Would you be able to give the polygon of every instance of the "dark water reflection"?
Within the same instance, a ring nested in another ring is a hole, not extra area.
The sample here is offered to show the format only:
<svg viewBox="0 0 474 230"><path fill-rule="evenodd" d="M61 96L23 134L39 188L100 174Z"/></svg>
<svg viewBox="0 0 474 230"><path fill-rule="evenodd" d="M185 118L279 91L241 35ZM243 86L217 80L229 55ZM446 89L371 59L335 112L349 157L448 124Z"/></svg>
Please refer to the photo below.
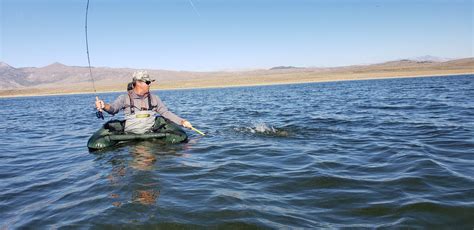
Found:
<svg viewBox="0 0 474 230"><path fill-rule="evenodd" d="M93 103L94 97L90 95L77 95L0 99L0 129L2 133L0 151L0 228L45 227L115 228L120 227L142 228L251 227L289 228L387 227L455 227L471 229L474 225L474 154L474 76L462 76L341 82L312 84L172 91L162 91L158 93L174 112L192 121L195 126L208 134L205 138L190 132L190 143L172 145L150 142L127 144L111 150L90 154L86 147L87 138L104 122L94 118ZM100 95L107 101L113 100L118 93Z"/></svg>

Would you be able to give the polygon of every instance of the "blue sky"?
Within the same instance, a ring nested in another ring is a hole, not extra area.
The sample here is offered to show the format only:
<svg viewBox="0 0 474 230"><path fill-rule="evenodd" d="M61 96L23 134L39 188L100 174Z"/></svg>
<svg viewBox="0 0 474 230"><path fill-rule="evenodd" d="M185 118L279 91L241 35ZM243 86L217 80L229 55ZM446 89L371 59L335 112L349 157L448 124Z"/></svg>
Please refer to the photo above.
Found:
<svg viewBox="0 0 474 230"><path fill-rule="evenodd" d="M282 65L301 66L337 66L372 63L428 55L452 58L473 57L473 0L369 0L365 1L351 0L151 0L90 0L89 13L89 46L92 66L144 68L200 71L263 68ZM84 28L86 0L1 0L1 35L0 60L16 67L34 66L38 68L58 61L67 65L87 66Z"/></svg>

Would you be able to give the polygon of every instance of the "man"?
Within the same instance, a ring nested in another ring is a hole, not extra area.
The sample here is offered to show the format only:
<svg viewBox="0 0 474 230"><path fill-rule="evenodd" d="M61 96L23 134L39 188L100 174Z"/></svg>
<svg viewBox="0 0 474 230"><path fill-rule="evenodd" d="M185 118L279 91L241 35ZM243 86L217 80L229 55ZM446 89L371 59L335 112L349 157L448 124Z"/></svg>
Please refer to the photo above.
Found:
<svg viewBox="0 0 474 230"><path fill-rule="evenodd" d="M155 81L150 78L149 74L145 71L138 71L133 74L132 82L133 86L133 90L128 90L128 94L120 95L113 103L109 104L104 103L104 101L97 99L95 104L99 112L103 110L110 114L114 115L123 109L125 116L125 127L124 131L127 133L141 134L152 131L155 120L155 115L158 113L163 117L173 122L186 128L192 128L191 123L186 120L181 118L170 111L167 108L158 96L150 94L149 89L151 83Z"/></svg>

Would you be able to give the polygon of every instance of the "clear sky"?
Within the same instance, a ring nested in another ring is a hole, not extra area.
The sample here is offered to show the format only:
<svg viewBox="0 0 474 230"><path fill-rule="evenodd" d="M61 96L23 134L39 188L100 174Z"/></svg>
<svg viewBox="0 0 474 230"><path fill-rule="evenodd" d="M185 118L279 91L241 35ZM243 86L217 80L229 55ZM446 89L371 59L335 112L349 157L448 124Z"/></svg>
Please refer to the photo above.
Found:
<svg viewBox="0 0 474 230"><path fill-rule="evenodd" d="M473 57L473 0L271 0L90 0L89 13L89 47L92 66L124 67L198 71L263 68L285 65L306 67L313 66L338 66L354 64L363 64L428 55L451 58ZM1 0L1 35L0 60L16 67L34 66L38 68L58 61L67 65L86 66L87 62L84 31L86 0Z"/></svg>

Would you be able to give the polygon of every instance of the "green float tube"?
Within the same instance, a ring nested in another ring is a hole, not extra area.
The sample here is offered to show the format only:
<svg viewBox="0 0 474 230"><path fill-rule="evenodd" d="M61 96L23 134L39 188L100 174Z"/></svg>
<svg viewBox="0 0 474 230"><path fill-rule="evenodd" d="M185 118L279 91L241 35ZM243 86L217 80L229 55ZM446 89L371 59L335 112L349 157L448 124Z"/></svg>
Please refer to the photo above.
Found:
<svg viewBox="0 0 474 230"><path fill-rule="evenodd" d="M132 141L151 140L161 140L167 143L175 144L178 143L186 142L188 137L184 130L180 127L172 122L162 117L157 117L152 128L153 132L142 134L130 134L123 131L124 129L125 121L113 120L107 122L89 138L87 145L90 150L94 151L112 147L121 143Z"/></svg>

